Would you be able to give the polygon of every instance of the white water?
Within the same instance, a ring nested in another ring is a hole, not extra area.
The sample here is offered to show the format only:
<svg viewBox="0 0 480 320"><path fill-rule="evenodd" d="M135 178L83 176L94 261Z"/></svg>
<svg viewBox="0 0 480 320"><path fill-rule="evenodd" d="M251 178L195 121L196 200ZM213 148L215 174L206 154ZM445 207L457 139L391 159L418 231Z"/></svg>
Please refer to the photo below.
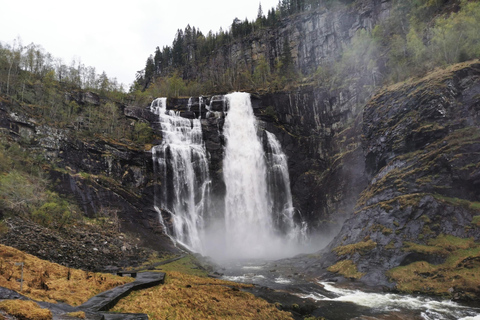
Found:
<svg viewBox="0 0 480 320"><path fill-rule="evenodd" d="M294 210L290 185L290 181L288 169L287 158L283 152L279 140L271 133L265 130L267 145L267 169L268 192L269 206L271 207L274 225L279 230L284 230L285 235L288 240L305 242L307 241L306 222L295 223L294 218Z"/></svg>
<svg viewBox="0 0 480 320"><path fill-rule="evenodd" d="M201 124L199 119L190 120L181 117L173 112L166 109L166 98L159 98L152 102L150 109L158 115L163 135L162 144L153 148L152 154L156 169L161 181L161 191L157 193L158 202L156 206L159 212L162 225L167 233L175 242L180 243L192 250L219 260L232 259L271 259L287 257L299 253L302 242L305 237L305 224L295 222L286 157L279 142L272 133L265 131L262 141L250 101L250 95L246 93L233 93L221 98L229 105L223 132L226 143L224 151L223 174L226 190L225 198L216 201L225 202L216 207L226 209L214 218L209 215L214 206L210 192L210 185L208 157L202 137ZM189 108L193 105L193 99L189 99ZM224 103L223 112L227 110ZM202 97L198 104L202 105Z"/></svg>
<svg viewBox="0 0 480 320"><path fill-rule="evenodd" d="M338 295L334 298L329 298L318 293L312 293L308 295L298 295L304 298L310 298L314 300L351 302L363 306L371 308L378 311L385 312L408 310L417 311L422 319L429 320L433 320L480 319L480 310L476 310L470 307L466 307L449 300L435 300L427 297L382 293L369 293L356 290L345 289L336 287L332 283L321 282L320 284L327 290Z"/></svg>
<svg viewBox="0 0 480 320"><path fill-rule="evenodd" d="M223 165L223 174L226 187L225 206L225 229L226 239L224 251L221 258L254 259L271 259L285 257L297 253L298 243L293 220L293 207L291 203L291 197L288 176L288 170L285 157L281 151L277 140L270 135L269 142L271 153L267 158L258 134L257 125L248 93L234 93L226 96L228 104L228 112L225 119L224 136L226 141ZM283 190L281 202L271 194L278 190ZM267 162L275 167L270 172L267 166ZM269 180L274 181L276 185L268 184Z"/></svg>
<svg viewBox="0 0 480 320"><path fill-rule="evenodd" d="M196 119L192 120L183 118L171 111L166 111L166 98L158 98L151 103L151 111L158 115L163 135L162 144L154 147L152 151L154 166L161 179L161 191L159 195L160 204L158 207L171 213L172 231L165 227L167 234L190 249L200 253L204 253L203 236L204 224L210 197L210 184L207 153L204 146L202 135L200 120ZM161 215L162 225L166 225Z"/></svg>

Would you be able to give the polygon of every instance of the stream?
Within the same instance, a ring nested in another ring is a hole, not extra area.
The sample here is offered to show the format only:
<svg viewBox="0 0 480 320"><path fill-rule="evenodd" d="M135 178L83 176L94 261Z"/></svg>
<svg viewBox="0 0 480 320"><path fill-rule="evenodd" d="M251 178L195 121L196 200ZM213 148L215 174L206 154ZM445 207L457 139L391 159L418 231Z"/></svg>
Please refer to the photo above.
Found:
<svg viewBox="0 0 480 320"><path fill-rule="evenodd" d="M283 306L292 305L291 310L298 320L307 315L324 318L330 320L361 319L412 319L435 320L480 320L480 308L434 297L383 292L369 292L355 288L349 283L338 284L333 282L325 282L307 278L288 265L277 261L252 261L230 262L221 271L222 279L237 282L255 284L256 288L251 292L271 302L280 302Z"/></svg>

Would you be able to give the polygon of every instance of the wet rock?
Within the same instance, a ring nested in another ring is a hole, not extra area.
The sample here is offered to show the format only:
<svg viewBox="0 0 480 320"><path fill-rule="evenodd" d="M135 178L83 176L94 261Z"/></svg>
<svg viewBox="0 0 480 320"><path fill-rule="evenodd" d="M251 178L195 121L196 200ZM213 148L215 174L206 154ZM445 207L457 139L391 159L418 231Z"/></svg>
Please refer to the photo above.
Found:
<svg viewBox="0 0 480 320"><path fill-rule="evenodd" d="M363 148L365 152L365 165L370 181L356 204L356 211L344 224L340 232L330 244L321 259L320 266L326 267L342 260L351 260L363 275L360 280L370 286L385 286L391 288L395 285L386 277L385 272L393 268L410 264L416 261L424 261L434 265L443 263L446 259L443 255L405 251L408 242L426 246L429 240L444 235L480 240L479 226L472 223L473 216L478 213L471 209L471 203L480 201L480 184L476 178L480 161L480 140L479 119L474 108L479 102L471 97L480 93L480 64L468 63L436 74L433 83L427 79L405 84L393 90L386 90L372 99L365 108L363 123ZM370 240L375 245L361 254L353 248ZM353 250L344 254L335 254L332 249L349 246Z"/></svg>

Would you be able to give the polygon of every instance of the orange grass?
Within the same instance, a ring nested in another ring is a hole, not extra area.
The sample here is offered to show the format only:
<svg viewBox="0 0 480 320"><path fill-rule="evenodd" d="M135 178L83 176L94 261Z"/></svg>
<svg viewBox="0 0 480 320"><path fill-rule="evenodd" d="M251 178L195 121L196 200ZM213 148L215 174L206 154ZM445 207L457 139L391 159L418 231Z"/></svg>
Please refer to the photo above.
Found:
<svg viewBox="0 0 480 320"><path fill-rule="evenodd" d="M86 316L85 312L81 311L77 311L79 312L73 312L66 314L70 317L78 318L81 319L85 319L86 317Z"/></svg>
<svg viewBox="0 0 480 320"><path fill-rule="evenodd" d="M63 302L74 306L82 304L92 297L99 293L120 285L133 281L133 278L116 276L109 274L93 273L75 269L70 269L63 266L40 259L32 255L24 253L11 247L0 245L0 285L7 288L17 291L30 298L36 300L50 302ZM20 262L24 262L23 290L20 292L20 283L16 280L21 278L21 267L14 264Z"/></svg>
<svg viewBox="0 0 480 320"><path fill-rule="evenodd" d="M18 300L4 300L0 302L0 309L11 315L15 316L19 319L42 320L47 320L52 319L52 315L50 310L42 308L32 301Z"/></svg>
<svg viewBox="0 0 480 320"><path fill-rule="evenodd" d="M204 277L195 276L172 271L167 273L166 283L163 285L133 293L126 298L120 301L112 311L116 312L147 313L151 320L160 319L287 319L292 320L290 313L279 310L274 306L261 299L257 298L252 294L239 290L244 288L252 286Z"/></svg>
<svg viewBox="0 0 480 320"><path fill-rule="evenodd" d="M334 273L338 273L342 275L347 278L354 279L359 279L365 275L365 273L363 273L359 272L356 266L352 260L342 260L337 263L327 268L327 270Z"/></svg>
<svg viewBox="0 0 480 320"><path fill-rule="evenodd" d="M473 238L459 238L449 235L439 235L437 238L428 240L428 245L424 245L411 243L406 243L405 251L410 251L425 254L436 254L445 257L445 263L434 265L424 261L417 261L405 266L400 266L388 271L387 276L396 283L397 290L408 293L417 292L422 292L450 297L452 294L451 288L455 289L468 295L472 292L477 293L480 286L480 244L474 242Z"/></svg>

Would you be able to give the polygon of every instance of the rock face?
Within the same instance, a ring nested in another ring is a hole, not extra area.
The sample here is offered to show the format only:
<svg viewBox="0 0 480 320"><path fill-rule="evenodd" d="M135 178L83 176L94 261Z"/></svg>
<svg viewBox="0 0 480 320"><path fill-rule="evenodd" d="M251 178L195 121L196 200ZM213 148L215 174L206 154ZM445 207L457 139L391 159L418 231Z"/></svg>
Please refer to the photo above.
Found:
<svg viewBox="0 0 480 320"><path fill-rule="evenodd" d="M294 199L294 206L299 209L311 226L325 234L335 232L339 225L347 216L354 206L356 198L366 184L364 165L360 137L362 123L361 110L355 88L328 91L312 87L304 87L292 92L269 94L262 97L263 115L272 108L274 117L264 119L269 124L268 129L277 135L288 157L292 192Z"/></svg>
<svg viewBox="0 0 480 320"><path fill-rule="evenodd" d="M409 266L420 261L432 264L431 272L424 275L432 288L440 272L433 266L443 264L449 256L459 253L460 247L453 242L472 237L475 241L480 240L480 228L475 217L480 216L480 169L478 165L480 161L480 63L467 63L454 66L449 69L436 72L416 82L398 84L379 93L366 105L363 116L363 147L365 154L365 166L369 182L357 202L355 211L326 250L319 266L327 267L341 261L351 261L359 273L355 277L370 285L394 286L393 280L400 281L389 270L401 266ZM475 253L464 260L459 258L458 264L447 266L454 272L463 268L468 259L477 259ZM459 283L449 293L460 290L476 291ZM446 293L418 287L418 290L437 294ZM448 275L442 274L441 279L448 279ZM477 247L472 242L469 248Z"/></svg>
<svg viewBox="0 0 480 320"><path fill-rule="evenodd" d="M0 101L0 127L16 140L22 140L24 145L47 159L52 165L49 170L50 176L55 183L56 191L74 199L87 217L105 217L118 222L118 230L135 236L134 244L126 242L125 249L133 246L144 247L155 250L172 252L176 250L168 237L164 235L153 205L154 200L152 183L153 177L151 152L116 141L101 139L80 139L69 129L58 129L45 125L41 125L27 116L28 112L22 112L21 106ZM113 263L120 263L124 260L134 264L143 260L138 256L149 256L139 249L134 252L122 250L123 242L115 240L115 244L112 248L112 235L98 236L107 242L107 253L103 253L104 246L91 241L87 243L57 234L52 236L55 251L50 252L50 244L42 237L21 237L22 233L37 234L32 226L27 225L21 233L13 231L2 238L2 243L13 246L46 259L90 270L100 270L104 267ZM156 117L145 109L125 108L125 114L132 118L154 121ZM77 94L86 98L89 94ZM41 251L42 247L48 250Z"/></svg>
<svg viewBox="0 0 480 320"><path fill-rule="evenodd" d="M389 0L363 0L359 1L340 1L332 5L291 16L281 20L281 26L271 29L263 29L223 47L212 54L202 74L206 81L219 79L224 75L228 68L238 70L253 70L261 58L266 60L272 70L275 66L275 61L284 54L285 46L289 48L297 70L305 74L310 74L320 65L334 61L341 53L345 44L348 43L358 29L364 29L371 30L377 22L388 17L391 4ZM288 46L283 45L288 40Z"/></svg>

